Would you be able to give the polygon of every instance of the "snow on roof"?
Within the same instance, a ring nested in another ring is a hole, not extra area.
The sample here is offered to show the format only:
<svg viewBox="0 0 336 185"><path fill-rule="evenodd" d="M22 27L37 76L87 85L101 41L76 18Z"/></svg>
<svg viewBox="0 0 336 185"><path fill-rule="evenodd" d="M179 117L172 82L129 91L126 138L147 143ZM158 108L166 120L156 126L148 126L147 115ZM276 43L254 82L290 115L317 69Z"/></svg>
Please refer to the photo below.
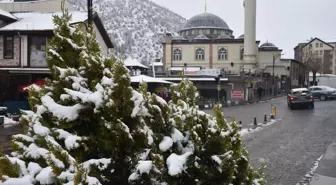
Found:
<svg viewBox="0 0 336 185"><path fill-rule="evenodd" d="M149 68L137 60L136 59L128 58L124 61L125 66L128 67L139 67L148 69L146 68Z"/></svg>
<svg viewBox="0 0 336 185"><path fill-rule="evenodd" d="M161 62L154 62L152 63L151 64L151 65L158 66L163 66L163 63Z"/></svg>
<svg viewBox="0 0 336 185"><path fill-rule="evenodd" d="M140 75L136 76L131 76L131 82L134 83L139 83L143 81L149 83L157 83L168 84L172 84L172 82L169 82L161 79L155 78L149 76L143 75Z"/></svg>
<svg viewBox="0 0 336 185"><path fill-rule="evenodd" d="M0 15L7 17L11 19L17 20L17 18L10 13L4 10L0 9Z"/></svg>
<svg viewBox="0 0 336 185"><path fill-rule="evenodd" d="M25 13L13 13L13 15L19 19L15 22L0 28L0 31L23 30L54 30L53 15L61 15L61 12L50 12L46 13L38 12L27 12ZM72 19L71 23L79 22L83 22L88 19L87 18L87 13L85 12L80 12L76 11L78 12L70 12L72 15Z"/></svg>

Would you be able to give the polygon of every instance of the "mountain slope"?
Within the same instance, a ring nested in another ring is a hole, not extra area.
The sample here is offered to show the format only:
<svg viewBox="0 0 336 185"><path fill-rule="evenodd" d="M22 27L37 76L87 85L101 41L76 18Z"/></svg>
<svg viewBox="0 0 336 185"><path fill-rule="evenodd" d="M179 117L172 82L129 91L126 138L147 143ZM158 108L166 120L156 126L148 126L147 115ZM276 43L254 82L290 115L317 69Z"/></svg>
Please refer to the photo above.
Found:
<svg viewBox="0 0 336 185"><path fill-rule="evenodd" d="M165 31L172 32L177 31L185 21L184 18L171 11L148 0L94 0L93 3L94 11L97 11L103 23L109 34L109 35L116 47L112 52L119 58L124 59L129 56L140 60L146 64L152 61L156 58L162 58L162 47L161 40ZM87 10L87 0L69 0L77 10Z"/></svg>

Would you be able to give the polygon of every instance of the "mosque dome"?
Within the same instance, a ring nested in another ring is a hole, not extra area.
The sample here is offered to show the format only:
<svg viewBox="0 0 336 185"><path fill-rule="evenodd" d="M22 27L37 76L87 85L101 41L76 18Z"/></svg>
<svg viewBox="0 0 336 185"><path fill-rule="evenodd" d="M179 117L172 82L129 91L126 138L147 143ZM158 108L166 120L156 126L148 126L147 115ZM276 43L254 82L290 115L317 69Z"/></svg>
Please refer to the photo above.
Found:
<svg viewBox="0 0 336 185"><path fill-rule="evenodd" d="M188 20L187 21L181 30L179 30L179 34L184 37L188 39L188 40L193 39L198 36L202 34L209 38L210 39L215 39L221 35L228 35L231 39L233 36L233 32L229 27L225 21L218 16L210 13L205 13L199 14L195 16L194 16Z"/></svg>
<svg viewBox="0 0 336 185"><path fill-rule="evenodd" d="M274 45L274 44L267 41L268 42L262 44L262 46L261 44L259 48L265 50L278 50L278 47Z"/></svg>
<svg viewBox="0 0 336 185"><path fill-rule="evenodd" d="M243 34L239 36L238 39L244 39L244 34Z"/></svg>
<svg viewBox="0 0 336 185"><path fill-rule="evenodd" d="M230 30L230 29L226 22L218 16L210 13L201 13L203 14L199 14L189 19L184 26L183 29L187 29L202 28L218 28Z"/></svg>

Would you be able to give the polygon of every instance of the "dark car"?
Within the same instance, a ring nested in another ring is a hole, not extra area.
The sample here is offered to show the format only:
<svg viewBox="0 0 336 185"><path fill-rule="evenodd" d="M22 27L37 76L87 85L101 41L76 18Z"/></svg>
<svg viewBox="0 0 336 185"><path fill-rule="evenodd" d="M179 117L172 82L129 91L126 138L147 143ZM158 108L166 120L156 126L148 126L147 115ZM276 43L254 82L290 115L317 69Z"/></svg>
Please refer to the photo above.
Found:
<svg viewBox="0 0 336 185"><path fill-rule="evenodd" d="M309 108L314 108L314 99L310 91L306 88L294 88L296 89L292 89L288 95L287 98L288 107L291 109L292 109L296 106L303 106Z"/></svg>
<svg viewBox="0 0 336 185"><path fill-rule="evenodd" d="M309 91L310 91L315 99L321 99L319 100L324 101L328 99L336 99L336 90L333 88L326 86L311 86L310 88L309 86Z"/></svg>

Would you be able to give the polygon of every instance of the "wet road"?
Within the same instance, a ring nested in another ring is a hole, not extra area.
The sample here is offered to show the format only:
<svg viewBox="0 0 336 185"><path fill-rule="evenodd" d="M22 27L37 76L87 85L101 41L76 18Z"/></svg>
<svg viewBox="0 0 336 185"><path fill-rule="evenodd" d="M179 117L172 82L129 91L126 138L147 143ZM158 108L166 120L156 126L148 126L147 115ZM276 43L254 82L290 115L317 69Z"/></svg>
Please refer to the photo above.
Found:
<svg viewBox="0 0 336 185"><path fill-rule="evenodd" d="M237 120L242 120L244 127L248 127L256 114L259 122L263 121L263 114L269 110L268 115L271 104L277 105L277 119L281 120L270 126L258 132L254 132L244 137L245 143L250 154L251 161L253 166L257 166L263 163L267 166L266 173L268 176L268 185L294 185L313 167L314 163L325 151L329 144L336 141L336 101L315 101L315 109L295 110L288 110L286 102L286 98L278 98L268 102L243 106L225 108L224 111L225 116L232 116L236 115Z"/></svg>

